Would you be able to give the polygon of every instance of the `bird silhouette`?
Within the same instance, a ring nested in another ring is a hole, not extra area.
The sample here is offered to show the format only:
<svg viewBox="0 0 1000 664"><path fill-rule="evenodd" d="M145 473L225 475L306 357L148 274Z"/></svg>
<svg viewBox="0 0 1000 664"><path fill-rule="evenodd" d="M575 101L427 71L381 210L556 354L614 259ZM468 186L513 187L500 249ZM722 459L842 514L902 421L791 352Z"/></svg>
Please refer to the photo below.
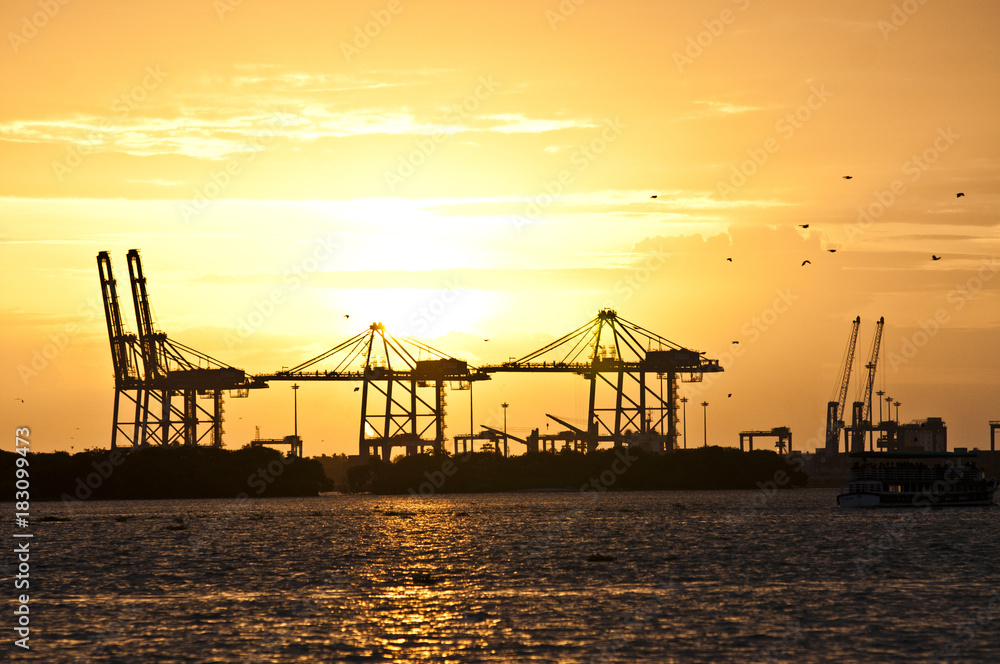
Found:
<svg viewBox="0 0 1000 664"><path fill-rule="evenodd" d="M738 344L741 343L737 340L734 340L733 339L732 344Z"/></svg>
<svg viewBox="0 0 1000 664"><path fill-rule="evenodd" d="M343 316L344 318L348 318L350 317L349 314L344 314Z"/></svg>
<svg viewBox="0 0 1000 664"><path fill-rule="evenodd" d="M733 259L730 257L726 259L728 262L732 262Z"/></svg>
<svg viewBox="0 0 1000 664"><path fill-rule="evenodd" d="M355 387L353 391L355 392L359 391L360 388L359 387Z"/></svg>
<svg viewBox="0 0 1000 664"><path fill-rule="evenodd" d="M729 393L727 396L727 398L731 398L732 397L732 393Z"/></svg>
<svg viewBox="0 0 1000 664"><path fill-rule="evenodd" d="M843 179L849 180L852 179L853 176L849 175L845 175L844 177L843 175Z"/></svg>
<svg viewBox="0 0 1000 664"><path fill-rule="evenodd" d="M940 260L941 258L941 257L936 255L932 255L932 260L935 261Z"/></svg>
<svg viewBox="0 0 1000 664"><path fill-rule="evenodd" d="M653 195L649 198L654 199L658 198L657 197L657 195Z"/></svg>
<svg viewBox="0 0 1000 664"><path fill-rule="evenodd" d="M956 194L956 196L957 198L966 196L965 195L965 194L961 192L960 192Z"/></svg>
<svg viewBox="0 0 1000 664"><path fill-rule="evenodd" d="M799 225L800 228L807 229L809 228L809 224L803 224Z"/></svg>
<svg viewBox="0 0 1000 664"><path fill-rule="evenodd" d="M833 253L834 253L838 250L834 249L828 249L828 252Z"/></svg>
<svg viewBox="0 0 1000 664"><path fill-rule="evenodd" d="M14 398L15 401L21 401L19 402L24 403L24 400L21 398Z"/></svg>
<svg viewBox="0 0 1000 664"><path fill-rule="evenodd" d="M804 266L808 264L811 264L811 261L807 260L804 260L801 265Z"/></svg>
<svg viewBox="0 0 1000 664"><path fill-rule="evenodd" d="M488 338L484 338L483 340L484 342L488 342L491 340Z"/></svg>

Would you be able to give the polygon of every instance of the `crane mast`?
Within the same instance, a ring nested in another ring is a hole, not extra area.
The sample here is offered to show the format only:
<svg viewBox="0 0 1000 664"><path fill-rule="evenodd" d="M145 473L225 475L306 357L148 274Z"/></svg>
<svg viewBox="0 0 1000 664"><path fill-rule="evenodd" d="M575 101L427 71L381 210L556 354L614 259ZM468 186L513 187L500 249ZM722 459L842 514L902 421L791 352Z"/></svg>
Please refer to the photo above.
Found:
<svg viewBox="0 0 1000 664"><path fill-rule="evenodd" d="M865 384L861 396L861 400L854 402L852 416L852 435L851 452L864 452L865 435L872 431L871 415L872 407L872 398L881 340L885 317L881 317L877 323L868 363L865 366L867 373Z"/></svg>
<svg viewBox="0 0 1000 664"><path fill-rule="evenodd" d="M828 402L826 432L826 450L832 454L836 454L838 450L840 431L843 427L843 417L850 378L860 323L860 315L853 322L841 375L842 377L836 395L838 399Z"/></svg>

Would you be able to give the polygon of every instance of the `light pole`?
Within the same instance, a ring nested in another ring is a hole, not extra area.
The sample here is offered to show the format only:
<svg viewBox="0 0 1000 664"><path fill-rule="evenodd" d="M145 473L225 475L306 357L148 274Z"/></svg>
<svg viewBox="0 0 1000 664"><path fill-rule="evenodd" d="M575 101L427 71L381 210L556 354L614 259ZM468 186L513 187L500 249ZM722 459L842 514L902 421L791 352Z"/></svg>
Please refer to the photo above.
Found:
<svg viewBox="0 0 1000 664"><path fill-rule="evenodd" d="M879 406L880 408L879 419L880 425L883 421L882 412L882 397L885 393L882 389L876 392L879 398Z"/></svg>
<svg viewBox="0 0 1000 664"><path fill-rule="evenodd" d="M294 428L294 434L296 438L298 437L297 432L297 391L299 387L296 383L291 388L293 391L294 404L293 408Z"/></svg>
<svg viewBox="0 0 1000 664"><path fill-rule="evenodd" d="M704 420L703 424L704 436L704 447L708 448L707 447L707 407L709 404L706 400L700 404L703 406Z"/></svg>
<svg viewBox="0 0 1000 664"><path fill-rule="evenodd" d="M902 404L898 401L896 401L892 404L895 406L896 410L896 422L898 426L899 424L899 406Z"/></svg>
<svg viewBox="0 0 1000 664"><path fill-rule="evenodd" d="M507 402L503 402L501 405L503 409L504 419L504 457L508 456L507 455L507 409L509 405Z"/></svg>
<svg viewBox="0 0 1000 664"><path fill-rule="evenodd" d="M686 449L686 403L690 400L686 397L682 397L680 400L682 404L683 432L683 448Z"/></svg>

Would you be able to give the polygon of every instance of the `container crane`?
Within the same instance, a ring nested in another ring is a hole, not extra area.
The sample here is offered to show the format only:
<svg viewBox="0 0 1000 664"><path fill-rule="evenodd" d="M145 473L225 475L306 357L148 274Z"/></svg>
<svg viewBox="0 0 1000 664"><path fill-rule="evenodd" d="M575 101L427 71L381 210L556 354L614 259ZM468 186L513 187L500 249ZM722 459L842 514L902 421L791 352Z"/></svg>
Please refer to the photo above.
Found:
<svg viewBox="0 0 1000 664"><path fill-rule="evenodd" d="M860 400L854 402L852 410L851 445L851 452L864 452L865 436L871 433L873 429L871 421L872 397L884 323L884 317L880 317L877 323L868 363L865 366L867 373L866 380Z"/></svg>
<svg viewBox="0 0 1000 664"><path fill-rule="evenodd" d="M828 401L826 429L826 451L831 454L838 454L840 431L844 426L843 417L846 399L860 323L860 315L853 322L846 353L840 374L841 378L838 389L835 394L837 400Z"/></svg>

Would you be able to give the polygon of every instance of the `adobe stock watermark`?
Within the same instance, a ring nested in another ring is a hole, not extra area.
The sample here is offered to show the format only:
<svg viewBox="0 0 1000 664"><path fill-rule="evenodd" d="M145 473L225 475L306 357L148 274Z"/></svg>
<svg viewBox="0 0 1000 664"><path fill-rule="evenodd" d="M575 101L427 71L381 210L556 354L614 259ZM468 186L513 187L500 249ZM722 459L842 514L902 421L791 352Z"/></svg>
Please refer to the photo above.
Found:
<svg viewBox="0 0 1000 664"><path fill-rule="evenodd" d="M987 601L985 607L981 608L973 614L971 611L972 607L966 604L968 612L966 617L961 626L956 629L957 636L947 644L943 650L932 655L930 661L936 664L950 664L957 661L966 661L957 659L965 648L976 640L993 622L1000 614L1000 591L996 591Z"/></svg>
<svg viewBox="0 0 1000 664"><path fill-rule="evenodd" d="M867 232L875 222L908 191L903 178L895 178L887 188L873 192L873 200L866 206L857 206L858 217L853 224L845 224L843 227L847 243L851 244L859 237ZM950 127L937 129L937 134L931 145L908 159L901 165L901 172L912 183L919 180L961 136L953 131Z"/></svg>
<svg viewBox="0 0 1000 664"><path fill-rule="evenodd" d="M431 326L450 310L466 290L455 279L449 277L444 282L445 286L430 300L418 306L414 312L408 317L408 322L415 334L426 334Z"/></svg>
<svg viewBox="0 0 1000 664"><path fill-rule="evenodd" d="M614 292L621 298L615 301L619 305L631 299L635 293L647 284L655 273L659 272L666 264L666 259L670 254L654 249L638 267L630 268L628 276L617 281L614 287Z"/></svg>
<svg viewBox="0 0 1000 664"><path fill-rule="evenodd" d="M479 109L480 105L492 96L500 85L491 75L478 77L478 85L474 91L457 104L447 110L437 126L445 125L447 129L439 128L432 133L420 136L414 140L414 149L405 155L401 155L395 168L384 170L383 176L389 191L393 193L425 163L440 145L449 140L463 121L468 119Z"/></svg>
<svg viewBox="0 0 1000 664"><path fill-rule="evenodd" d="M333 259L340 245L329 236L319 240L310 254L301 259L282 275L283 286L271 289L266 298L255 300L250 312L234 321L235 333L226 332L223 339L228 350L233 350L246 341L277 313L286 302L290 291L296 290L307 284L312 276Z"/></svg>
<svg viewBox="0 0 1000 664"><path fill-rule="evenodd" d="M7 38L15 54L19 53L22 47L26 45L39 34L70 0L40 0L36 3L40 10L30 15L22 16L19 32L8 31Z"/></svg>
<svg viewBox="0 0 1000 664"><path fill-rule="evenodd" d="M279 133L278 129L291 124L286 114L276 114L268 118L265 128L234 150L239 156L228 159L224 167L212 171L207 181L196 187L193 198L180 204L180 213L183 223L190 223L208 209L212 202L219 198L238 176L242 174L249 163L253 161L257 154L269 146Z"/></svg>
<svg viewBox="0 0 1000 664"><path fill-rule="evenodd" d="M740 331L743 340L750 344L756 343L764 334L777 324L782 315L788 312L800 296L792 292L791 288L785 288L774 291L776 296L769 307L764 308L758 315L753 316L741 326ZM746 349L745 345L741 343L731 344L730 349L720 354L718 359L720 367L727 372L744 353ZM686 391L695 396L702 394L710 389L716 379L717 373L708 373L701 382L691 383Z"/></svg>
<svg viewBox="0 0 1000 664"><path fill-rule="evenodd" d="M79 332L88 324L96 320L103 312L102 305L92 298L78 306L77 315L83 317L83 325L77 322L68 323L59 331L49 334L46 340L31 351L31 360L27 363L20 363L17 368L18 374L24 385L28 385L30 381L44 371L65 351L69 348Z"/></svg>
<svg viewBox="0 0 1000 664"><path fill-rule="evenodd" d="M781 144L777 137L771 136L764 140L759 147L749 148L746 151L748 158L737 165L732 165L729 178L725 181L720 180L716 182L717 193L725 200L738 189L743 186L767 163L771 156L779 151ZM792 112L787 113L775 123L774 129L784 141L788 141L797 133L834 94L825 88L825 84L810 87L811 93L805 103L801 104Z"/></svg>
<svg viewBox="0 0 1000 664"><path fill-rule="evenodd" d="M892 33L897 32L911 19L928 0L904 0L902 3L894 4L888 20L881 19L877 22L877 26L885 41L888 41Z"/></svg>
<svg viewBox="0 0 1000 664"><path fill-rule="evenodd" d="M690 65L704 53L706 49L710 48L723 33L727 27L736 21L737 15L733 10L726 8L721 11L717 18L709 19L702 21L704 28L694 36L689 36L686 41L686 45L683 51L674 51L673 60L679 72L683 74L686 67ZM749 6L751 0L731 0L741 11L745 11Z"/></svg>
<svg viewBox="0 0 1000 664"><path fill-rule="evenodd" d="M575 174L583 173L606 152L610 145L617 141L628 126L617 118L613 120L609 118L604 121L604 126L599 135L595 137L585 144L577 146L572 153L569 160L574 169L564 169L553 179L542 184L543 193L531 197L520 214L512 215L507 218L518 233L522 228L538 223L544 209L556 202L557 197L563 194L575 181Z"/></svg>
<svg viewBox="0 0 1000 664"><path fill-rule="evenodd" d="M374 40L381 36L383 32L404 9L402 2L398 0L389 0L384 8L370 10L371 20L355 27L352 42L340 41L340 48L346 62L350 63L352 59L358 56L371 45Z"/></svg>
<svg viewBox="0 0 1000 664"><path fill-rule="evenodd" d="M545 13L545 17L551 29L556 30L558 25L567 21L577 10L581 6L587 2L587 0L560 0L555 9L547 9Z"/></svg>
<svg viewBox="0 0 1000 664"><path fill-rule="evenodd" d="M887 353L886 361L893 372L897 372L917 356L921 349L927 346L944 325L949 324L952 315L947 308L942 307L937 309L931 317L918 322L918 329L903 338L898 349ZM989 259L985 260L975 274L948 292L945 298L955 312L960 311L995 277L1000 267L997 257L993 256Z"/></svg>
<svg viewBox="0 0 1000 664"><path fill-rule="evenodd" d="M114 146L116 138L115 133L121 129L121 124L133 110L141 106L153 91L165 80L169 73L162 71L161 64L146 66L145 74L139 83L121 94L110 103L109 107L114 116L103 119L96 130L85 137L81 143L68 146L63 160L50 163L58 183L62 183L65 178L83 163L84 158L103 149L107 150Z"/></svg>

